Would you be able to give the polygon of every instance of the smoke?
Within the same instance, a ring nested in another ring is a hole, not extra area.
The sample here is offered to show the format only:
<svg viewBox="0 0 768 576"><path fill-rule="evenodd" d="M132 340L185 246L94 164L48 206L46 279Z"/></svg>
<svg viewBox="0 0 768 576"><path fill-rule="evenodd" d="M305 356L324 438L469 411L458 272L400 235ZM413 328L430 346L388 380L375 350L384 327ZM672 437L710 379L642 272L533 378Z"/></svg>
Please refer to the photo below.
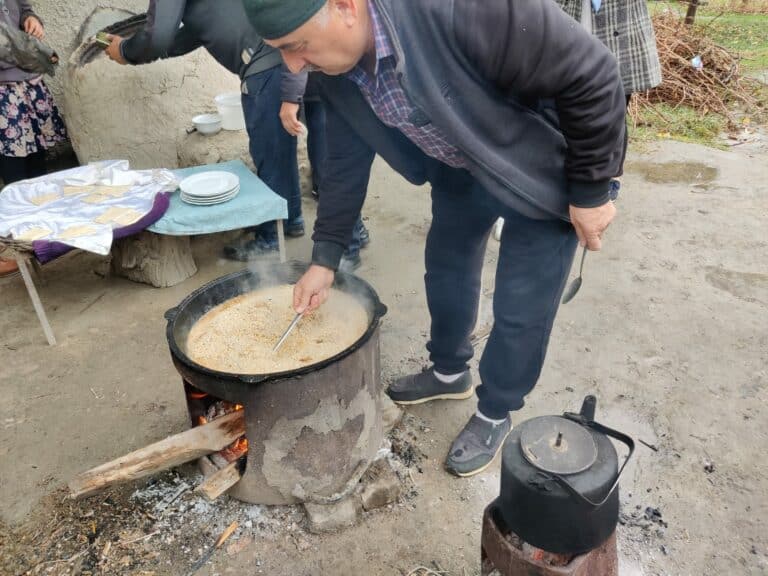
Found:
<svg viewBox="0 0 768 576"><path fill-rule="evenodd" d="M270 255L248 261L247 268L251 276L244 278L244 291L247 291L269 286L287 284L294 284L298 279L298 275L294 280L289 273L291 263L281 264L276 257Z"/></svg>
<svg viewBox="0 0 768 576"><path fill-rule="evenodd" d="M289 261L283 264L273 259L264 258L248 262L247 268L250 274L240 281L239 290L243 293L264 287L289 284L294 286L308 268L309 264L297 261ZM372 319L377 307L378 299L373 288L361 278L352 274L337 273L333 287L352 296L364 306ZM336 306L344 304L334 302L332 291L330 298L320 307L325 313L344 312Z"/></svg>

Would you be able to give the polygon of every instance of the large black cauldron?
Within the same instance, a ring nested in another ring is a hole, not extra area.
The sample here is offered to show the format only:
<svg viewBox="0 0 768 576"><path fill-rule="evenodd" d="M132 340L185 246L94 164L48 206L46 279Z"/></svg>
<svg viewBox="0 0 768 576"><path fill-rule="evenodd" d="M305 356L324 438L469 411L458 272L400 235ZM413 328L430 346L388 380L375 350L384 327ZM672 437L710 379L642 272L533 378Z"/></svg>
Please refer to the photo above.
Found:
<svg viewBox="0 0 768 576"><path fill-rule="evenodd" d="M374 459L382 441L379 330L380 319L386 312L375 291L364 281L352 275L337 273L334 287L355 296L367 309L369 320L368 329L354 344L331 358L293 371L269 374L237 374L212 370L194 362L186 355L186 342L191 327L207 312L221 303L258 288L295 283L307 269L304 263L261 265L258 270L245 270L215 280L192 293L175 308L167 312L167 338L174 364L184 379L186 390L201 390L216 398L243 405L249 446L245 473L229 494L245 501L261 504L286 504L300 501L329 502L341 497ZM188 396L190 415L194 421L193 408Z"/></svg>
<svg viewBox="0 0 768 576"><path fill-rule="evenodd" d="M260 264L257 269L240 271L217 279L194 291L176 307L166 312L167 325L166 334L174 364L184 378L193 385L219 398L240 403L240 397L254 386L265 382L296 377L315 372L329 365L337 363L355 352L367 343L378 328L381 317L385 315L387 310L372 287L368 283L353 275L337 271L334 288L354 295L365 307L369 316L368 328L355 344L330 358L292 371L268 374L237 374L212 370L195 362L186 355L187 338L192 327L203 315L220 304L238 296L257 289L276 285L295 284L307 269L306 263L290 262L285 264Z"/></svg>

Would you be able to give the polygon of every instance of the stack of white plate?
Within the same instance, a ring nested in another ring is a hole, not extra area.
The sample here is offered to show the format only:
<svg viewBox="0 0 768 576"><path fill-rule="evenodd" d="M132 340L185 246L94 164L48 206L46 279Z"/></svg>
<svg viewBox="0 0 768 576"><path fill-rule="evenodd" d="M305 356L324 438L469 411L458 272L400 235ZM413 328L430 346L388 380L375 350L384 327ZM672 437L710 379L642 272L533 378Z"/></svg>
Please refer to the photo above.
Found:
<svg viewBox="0 0 768 576"><path fill-rule="evenodd" d="M222 171L208 171L195 174L184 179L180 182L181 200L187 203L201 206L218 204L231 200L239 193L240 187L239 178L233 173Z"/></svg>

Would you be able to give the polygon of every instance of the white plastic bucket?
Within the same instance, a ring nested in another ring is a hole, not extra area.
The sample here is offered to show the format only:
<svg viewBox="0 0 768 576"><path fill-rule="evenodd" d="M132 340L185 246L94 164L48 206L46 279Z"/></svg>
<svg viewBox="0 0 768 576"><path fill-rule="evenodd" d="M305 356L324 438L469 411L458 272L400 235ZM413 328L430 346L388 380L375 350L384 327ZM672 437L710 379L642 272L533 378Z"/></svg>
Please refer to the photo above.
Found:
<svg viewBox="0 0 768 576"><path fill-rule="evenodd" d="M216 95L214 99L218 112L222 119L222 128L225 130L241 130L245 129L245 121L242 107L241 96L240 92L234 92Z"/></svg>

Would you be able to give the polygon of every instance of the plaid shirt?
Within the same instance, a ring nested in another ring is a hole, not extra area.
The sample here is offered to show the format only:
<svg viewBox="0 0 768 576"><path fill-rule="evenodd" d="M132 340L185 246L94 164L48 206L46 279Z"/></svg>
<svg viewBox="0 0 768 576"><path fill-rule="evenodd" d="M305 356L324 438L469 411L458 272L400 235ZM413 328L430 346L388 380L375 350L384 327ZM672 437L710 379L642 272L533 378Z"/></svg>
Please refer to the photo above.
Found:
<svg viewBox="0 0 768 576"><path fill-rule="evenodd" d="M376 57L373 78L359 65L346 74L360 89L366 100L380 120L386 125L400 130L426 154L454 168L465 167L465 161L461 152L447 140L440 130L430 123L417 126L412 119L418 112L408 99L398 80L396 73L396 59L393 45L373 2L368 2L369 10L373 28Z"/></svg>
<svg viewBox="0 0 768 576"><path fill-rule="evenodd" d="M598 13L592 12L592 31L611 51L618 61L623 84L626 94L645 91L661 84L661 71L653 28L646 4L646 0L603 0ZM579 22L581 22L582 0L556 0L567 14Z"/></svg>

